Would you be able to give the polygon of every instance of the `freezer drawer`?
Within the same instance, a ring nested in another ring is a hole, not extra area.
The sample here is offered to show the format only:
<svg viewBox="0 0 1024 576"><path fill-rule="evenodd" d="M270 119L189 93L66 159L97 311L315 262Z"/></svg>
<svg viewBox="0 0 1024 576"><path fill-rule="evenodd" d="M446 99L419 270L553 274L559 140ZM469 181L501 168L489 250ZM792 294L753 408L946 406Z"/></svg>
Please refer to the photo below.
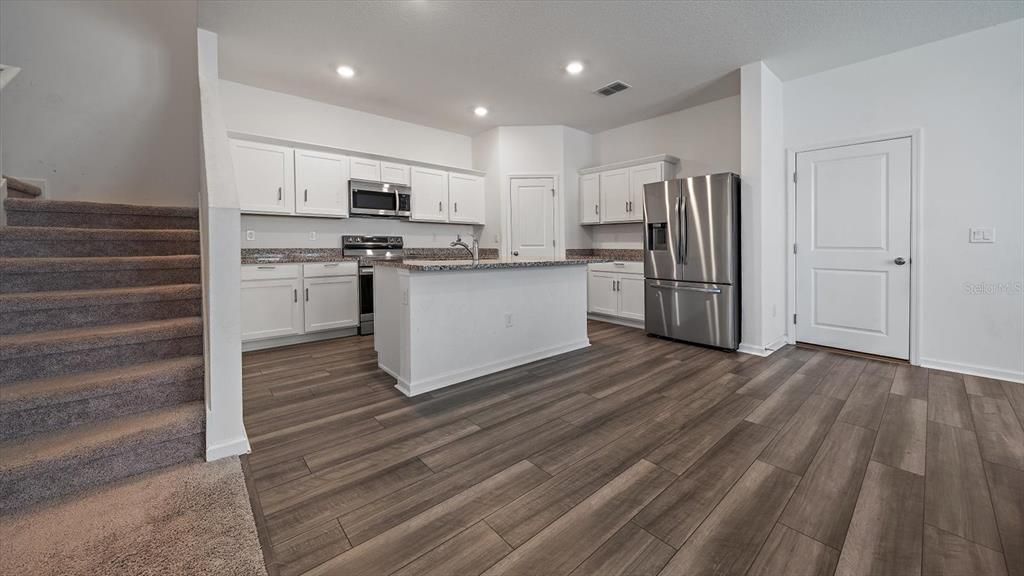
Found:
<svg viewBox="0 0 1024 576"><path fill-rule="evenodd" d="M693 343L729 349L738 349L740 333L738 290L731 285L678 282L647 279L645 287L645 325L648 333Z"/></svg>

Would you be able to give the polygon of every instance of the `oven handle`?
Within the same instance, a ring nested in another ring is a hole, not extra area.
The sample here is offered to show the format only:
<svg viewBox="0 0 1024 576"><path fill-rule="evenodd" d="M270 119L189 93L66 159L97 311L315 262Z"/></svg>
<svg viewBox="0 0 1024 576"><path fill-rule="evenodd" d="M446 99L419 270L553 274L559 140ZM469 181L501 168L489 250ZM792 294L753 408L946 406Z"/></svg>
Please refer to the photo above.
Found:
<svg viewBox="0 0 1024 576"><path fill-rule="evenodd" d="M372 275L373 273L373 268L371 267L367 268L365 267L359 269L359 275Z"/></svg>

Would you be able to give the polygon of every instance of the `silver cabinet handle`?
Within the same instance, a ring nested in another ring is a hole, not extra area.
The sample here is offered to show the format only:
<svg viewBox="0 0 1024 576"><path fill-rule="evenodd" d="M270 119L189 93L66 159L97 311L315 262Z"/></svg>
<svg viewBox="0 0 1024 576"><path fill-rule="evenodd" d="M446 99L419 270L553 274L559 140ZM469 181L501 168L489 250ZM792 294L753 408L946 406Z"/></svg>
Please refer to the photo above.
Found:
<svg viewBox="0 0 1024 576"><path fill-rule="evenodd" d="M443 211L442 210L442 203L443 202L439 201L439 212Z"/></svg>
<svg viewBox="0 0 1024 576"><path fill-rule="evenodd" d="M454 204L454 210L456 213L458 212L457 203L456 201Z"/></svg>
<svg viewBox="0 0 1024 576"><path fill-rule="evenodd" d="M324 264L324 267L336 267L340 265L340 263L328 263Z"/></svg>
<svg viewBox="0 0 1024 576"><path fill-rule="evenodd" d="M293 301L295 302L299 301L297 299L297 289L293 289Z"/></svg>
<svg viewBox="0 0 1024 576"><path fill-rule="evenodd" d="M905 264L906 264L906 260L902 257L897 257L894 261L895 264L901 266Z"/></svg>
<svg viewBox="0 0 1024 576"><path fill-rule="evenodd" d="M282 192L282 187L278 187L278 201L280 201L283 199Z"/></svg>
<svg viewBox="0 0 1024 576"><path fill-rule="evenodd" d="M599 215L599 205L597 204L595 204L595 215Z"/></svg>
<svg viewBox="0 0 1024 576"><path fill-rule="evenodd" d="M627 201L626 200L625 207L626 212L629 212L629 202Z"/></svg>
<svg viewBox="0 0 1024 576"><path fill-rule="evenodd" d="M304 202L307 203L308 203L308 189L304 189Z"/></svg>
<svg viewBox="0 0 1024 576"><path fill-rule="evenodd" d="M305 301L309 302L309 289L307 288L305 288Z"/></svg>
<svg viewBox="0 0 1024 576"><path fill-rule="evenodd" d="M266 270L272 270L277 268L274 266L258 266L257 269Z"/></svg>

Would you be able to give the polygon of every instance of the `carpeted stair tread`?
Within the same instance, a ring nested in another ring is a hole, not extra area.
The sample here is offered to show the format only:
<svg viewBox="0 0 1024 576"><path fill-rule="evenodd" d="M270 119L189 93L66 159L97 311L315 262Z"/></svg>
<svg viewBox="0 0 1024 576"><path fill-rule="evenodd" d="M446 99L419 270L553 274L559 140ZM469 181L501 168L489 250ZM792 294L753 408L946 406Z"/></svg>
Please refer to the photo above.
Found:
<svg viewBox="0 0 1024 576"><path fill-rule="evenodd" d="M0 360L7 360L29 356L58 354L91 349L120 346L201 335L203 327L201 317L187 317L164 320L39 332L0 337Z"/></svg>
<svg viewBox="0 0 1024 576"><path fill-rule="evenodd" d="M166 269L183 269L198 268L200 264L200 255L175 255L171 256L155 256L117 257L113 256L97 257L16 258L0 258L0 274L27 274L77 272L91 272L113 270Z"/></svg>
<svg viewBox="0 0 1024 576"><path fill-rule="evenodd" d="M35 380L23 381L8 385L0 386L0 414L7 414L101 396L126 392L149 386L161 386L185 380L201 379L204 375L204 360L202 356L187 356L80 374L75 374Z"/></svg>
<svg viewBox="0 0 1024 576"><path fill-rule="evenodd" d="M174 284L166 285L117 288L51 291L0 294L0 313L6 313L33 310L40 310L70 308L88 306L107 306L134 303L197 299L202 297L201 284Z"/></svg>
<svg viewBox="0 0 1024 576"><path fill-rule="evenodd" d="M143 216L175 217L186 218L198 218L198 208L171 206L153 206L126 204L72 201L45 200L39 199L19 199L9 198L4 201L6 210L11 211L57 212L90 213L106 215L113 214Z"/></svg>
<svg viewBox="0 0 1024 576"><path fill-rule="evenodd" d="M4 456L0 461L0 484L38 471L65 467L144 447L199 433L203 430L205 407L203 402L196 401L95 423L0 443L0 451Z"/></svg>
<svg viewBox="0 0 1024 576"><path fill-rule="evenodd" d="M7 240L49 240L72 241L93 241L97 240L112 241L157 241L196 242L200 240L199 230L177 229L168 229L68 228L25 226L5 226L0 228L0 241Z"/></svg>

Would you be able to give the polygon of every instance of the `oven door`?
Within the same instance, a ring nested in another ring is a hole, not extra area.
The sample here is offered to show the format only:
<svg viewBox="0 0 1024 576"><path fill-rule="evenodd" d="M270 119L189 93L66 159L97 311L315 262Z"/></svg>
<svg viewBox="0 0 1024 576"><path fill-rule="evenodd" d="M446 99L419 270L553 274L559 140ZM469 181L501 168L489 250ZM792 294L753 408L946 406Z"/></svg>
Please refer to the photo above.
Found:
<svg viewBox="0 0 1024 576"><path fill-rule="evenodd" d="M398 197L395 190L390 188L384 188L380 183L362 183L354 181L350 183L350 214L376 216L397 216L398 206Z"/></svg>

